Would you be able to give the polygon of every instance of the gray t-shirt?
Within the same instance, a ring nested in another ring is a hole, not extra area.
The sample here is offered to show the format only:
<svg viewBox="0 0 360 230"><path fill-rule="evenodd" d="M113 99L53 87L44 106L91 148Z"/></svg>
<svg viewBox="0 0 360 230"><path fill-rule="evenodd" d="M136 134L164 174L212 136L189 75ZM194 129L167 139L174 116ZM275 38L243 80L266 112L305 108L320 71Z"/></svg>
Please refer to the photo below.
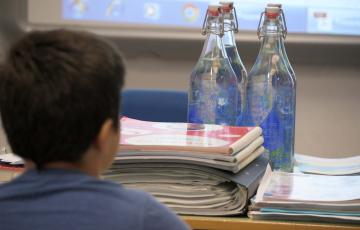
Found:
<svg viewBox="0 0 360 230"><path fill-rule="evenodd" d="M189 229L181 220L166 207L158 202L152 197L144 192L127 189L120 185L111 182L98 179L75 170L48 169L43 171L29 170L17 178L10 182L0 186L0 230L27 230L31 229L42 230L71 230L79 229L108 230L106 229L117 230L125 229L132 230L144 229L155 230L169 229L176 230Z"/></svg>

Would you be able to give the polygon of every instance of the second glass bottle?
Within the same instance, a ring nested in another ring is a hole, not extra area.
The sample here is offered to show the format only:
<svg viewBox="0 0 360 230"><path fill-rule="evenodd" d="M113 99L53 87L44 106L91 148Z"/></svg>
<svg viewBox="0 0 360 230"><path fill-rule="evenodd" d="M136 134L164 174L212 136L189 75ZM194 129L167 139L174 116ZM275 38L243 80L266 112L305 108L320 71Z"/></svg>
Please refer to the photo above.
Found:
<svg viewBox="0 0 360 230"><path fill-rule="evenodd" d="M209 5L203 27L203 34L207 36L201 55L191 74L189 91L188 96L188 122L193 123L212 124L231 125L235 125L238 111L237 107L238 101L238 83L236 75L231 66L222 41L222 37L224 34L224 19L219 5Z"/></svg>
<svg viewBox="0 0 360 230"><path fill-rule="evenodd" d="M294 158L295 113L296 99L296 82L295 75L288 60L284 46L284 24L281 23L280 18L281 11L279 7L267 7L264 14L264 21L262 26L260 20L258 34L261 39L261 47L256 61L249 74L249 80L247 88L247 101L243 124L246 126L258 126L262 127L265 141L263 146L269 151L270 157L270 164L273 170L277 170L289 172L293 172Z"/></svg>
<svg viewBox="0 0 360 230"><path fill-rule="evenodd" d="M228 58L237 78L238 84L238 93L239 93L238 97L237 110L238 110L237 115L236 125L240 127L242 119L246 101L246 88L248 80L247 72L240 57L236 44L235 39L235 35L238 31L238 22L236 14L236 10L232 1L221 1L220 3L222 12L224 19L224 35L222 39Z"/></svg>

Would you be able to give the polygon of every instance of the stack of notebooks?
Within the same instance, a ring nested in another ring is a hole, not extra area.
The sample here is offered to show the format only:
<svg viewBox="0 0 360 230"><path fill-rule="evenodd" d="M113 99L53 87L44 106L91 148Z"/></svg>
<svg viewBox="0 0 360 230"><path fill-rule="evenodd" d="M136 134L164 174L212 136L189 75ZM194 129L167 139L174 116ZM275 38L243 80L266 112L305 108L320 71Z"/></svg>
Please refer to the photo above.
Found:
<svg viewBox="0 0 360 230"><path fill-rule="evenodd" d="M144 190L152 194L159 200L179 214L204 215L237 215L244 212L250 197L255 193L260 180L265 171L267 159L261 156L264 152L262 130L258 127L232 127L216 125L206 125L182 123L148 122L122 117L121 122L121 138L119 150L114 163L110 170L104 174L105 178L118 182L128 187Z"/></svg>
<svg viewBox="0 0 360 230"><path fill-rule="evenodd" d="M262 130L260 127L235 127L215 125L209 125L185 123L149 122L123 117L121 120L121 138L119 152L116 159L120 163L159 162L189 163L207 166L237 173L264 152Z"/></svg>
<svg viewBox="0 0 360 230"><path fill-rule="evenodd" d="M352 157L336 158L326 158L307 155L299 154L295 154L296 166L300 171L304 173L308 173L328 175L352 175L356 174L360 175L360 155L350 156Z"/></svg>
<svg viewBox="0 0 360 230"><path fill-rule="evenodd" d="M24 168L23 162L21 158L11 153L6 153L8 154L0 154L0 183L4 183L9 181L17 176L21 173L23 172Z"/></svg>
<svg viewBox="0 0 360 230"><path fill-rule="evenodd" d="M258 219L315 221L355 223L360 224L360 175L342 176L336 176L309 174L294 173L272 172L269 169L262 180L255 198L248 214L250 218Z"/></svg>

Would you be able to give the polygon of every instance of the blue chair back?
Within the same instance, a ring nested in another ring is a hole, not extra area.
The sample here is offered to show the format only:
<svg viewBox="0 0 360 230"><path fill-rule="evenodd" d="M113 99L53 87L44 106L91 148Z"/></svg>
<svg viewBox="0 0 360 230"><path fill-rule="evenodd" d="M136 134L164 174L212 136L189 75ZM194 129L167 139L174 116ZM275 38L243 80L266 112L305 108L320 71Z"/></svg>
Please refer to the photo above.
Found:
<svg viewBox="0 0 360 230"><path fill-rule="evenodd" d="M121 113L125 116L132 118L149 121L170 122L187 122L187 105L188 101L187 92L182 91L178 91L146 89L127 89L122 92L122 98Z"/></svg>

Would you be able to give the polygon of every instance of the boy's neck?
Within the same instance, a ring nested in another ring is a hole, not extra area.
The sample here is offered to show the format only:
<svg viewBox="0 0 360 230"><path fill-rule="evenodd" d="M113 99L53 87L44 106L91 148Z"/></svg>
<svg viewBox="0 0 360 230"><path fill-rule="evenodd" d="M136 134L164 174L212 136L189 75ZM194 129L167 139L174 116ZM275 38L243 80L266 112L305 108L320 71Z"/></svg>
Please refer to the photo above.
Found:
<svg viewBox="0 0 360 230"><path fill-rule="evenodd" d="M45 164L44 168L47 169L62 169L67 170L65 169L71 170L75 170L80 171L91 176L93 176L97 178L101 178L100 177L101 172L97 168L90 164L86 164L79 162L75 163L69 162L63 162L59 161L57 162L53 162ZM30 169L34 169L36 168L35 164L31 161L26 160L25 163L25 168L26 170Z"/></svg>

